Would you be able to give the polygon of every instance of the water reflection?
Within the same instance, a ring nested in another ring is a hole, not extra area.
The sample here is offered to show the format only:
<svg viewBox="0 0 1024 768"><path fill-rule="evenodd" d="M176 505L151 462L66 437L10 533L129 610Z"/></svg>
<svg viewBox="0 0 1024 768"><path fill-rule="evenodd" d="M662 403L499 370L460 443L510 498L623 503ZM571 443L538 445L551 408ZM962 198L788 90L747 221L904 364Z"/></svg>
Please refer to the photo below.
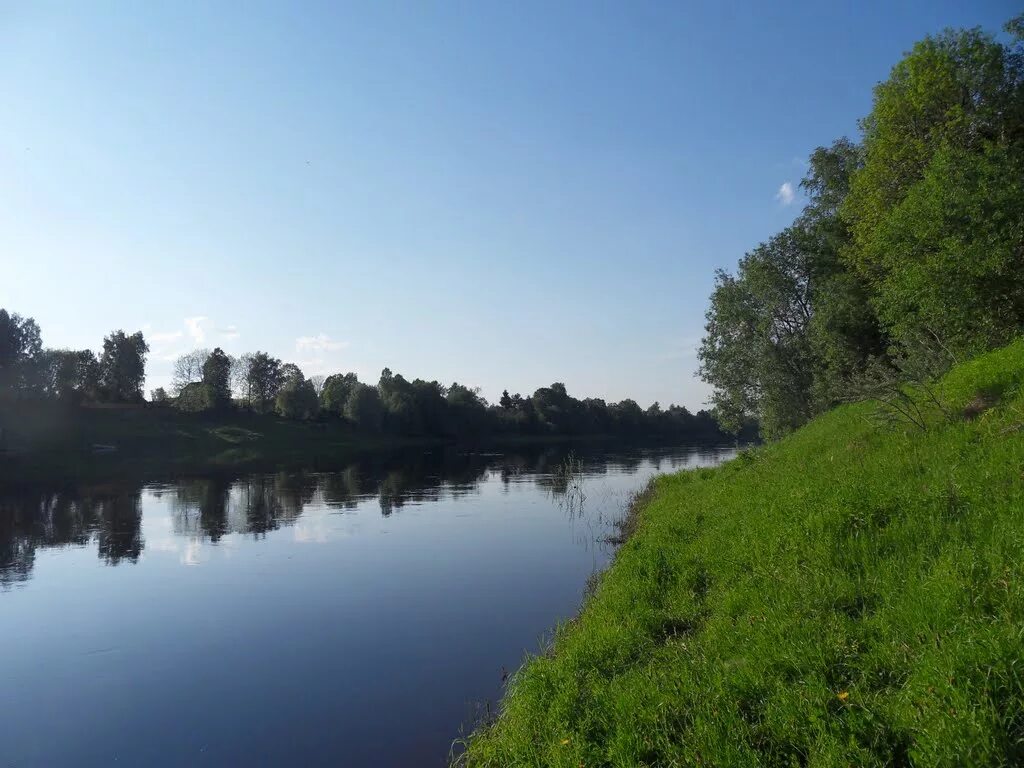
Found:
<svg viewBox="0 0 1024 768"><path fill-rule="evenodd" d="M298 520L305 508L315 501L338 511L353 510L361 503L376 498L382 516L388 517L408 506L476 493L482 482L494 477L507 489L513 483L531 483L557 499L578 488L562 469L570 451L583 474L590 478L610 473L633 473L643 461L653 463L658 471L670 471L714 459L719 449L690 450L666 449L609 451L608 445L569 448L555 445L499 453L471 452L449 449L409 452L369 457L332 472L293 471L244 476L228 475L183 478L161 483L143 482L73 486L0 492L0 588L30 579L38 549L94 546L101 561L109 565L137 562L145 548L142 526L143 492L170 501L174 535L216 544L227 535L238 534L261 538Z"/></svg>
<svg viewBox="0 0 1024 768"><path fill-rule="evenodd" d="M611 548L605 541L631 495L655 472L715 463L729 452L680 448L652 450L602 445L522 448L497 453L433 450L369 457L331 471L296 470L55 487L0 493L0 724L3 765L253 765L442 766L473 702L499 700L505 677L554 625L574 615L588 578L608 564Z"/></svg>

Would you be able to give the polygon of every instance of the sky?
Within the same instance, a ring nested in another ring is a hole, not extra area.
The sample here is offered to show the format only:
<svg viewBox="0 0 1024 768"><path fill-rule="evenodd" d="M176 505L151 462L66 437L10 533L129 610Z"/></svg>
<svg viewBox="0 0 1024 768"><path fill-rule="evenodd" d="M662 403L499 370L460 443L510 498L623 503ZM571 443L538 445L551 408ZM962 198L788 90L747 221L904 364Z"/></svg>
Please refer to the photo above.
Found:
<svg viewBox="0 0 1024 768"><path fill-rule="evenodd" d="M857 120L870 110L871 88L919 38L947 27L979 26L995 32L1018 11L1011 2L920 0L900 2L623 2L109 3L0 0L0 306L37 319L46 346L99 349L111 330L143 331L151 347L146 389L169 384L174 357L193 348L219 346L231 354L264 349L312 375L351 371L374 383L385 366L406 376L479 386L493 402L504 388L525 394L559 380L575 395L703 407L710 390L696 377L696 353L716 268L732 269L743 254L791 222L801 207L800 181L810 151L843 135L857 136Z"/></svg>

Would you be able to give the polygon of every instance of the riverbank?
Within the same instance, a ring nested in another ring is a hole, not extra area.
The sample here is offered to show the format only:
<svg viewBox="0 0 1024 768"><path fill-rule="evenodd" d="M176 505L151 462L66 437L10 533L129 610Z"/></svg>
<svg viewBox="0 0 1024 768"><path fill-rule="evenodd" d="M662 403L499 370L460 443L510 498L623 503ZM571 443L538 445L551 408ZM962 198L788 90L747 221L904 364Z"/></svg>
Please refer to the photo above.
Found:
<svg viewBox="0 0 1024 768"><path fill-rule="evenodd" d="M114 475L120 478L157 473L170 474L224 470L249 471L293 465L306 467L331 466L361 453L440 444L440 440L361 434L342 422L303 422L239 411L212 415L183 413L173 408L148 405L68 407L49 402L28 402L0 404L0 424L3 428L3 452L0 456L0 482L69 481Z"/></svg>
<svg viewBox="0 0 1024 768"><path fill-rule="evenodd" d="M929 407L926 430L905 422L881 423L874 403L840 407L778 443L748 452L724 466L662 477L644 503L637 528L576 619L558 628L550 652L531 659L510 679L499 720L472 733L462 760L470 766L779 765L1007 765L1024 761L1024 505L1024 340L955 368L936 391L948 415Z"/></svg>
<svg viewBox="0 0 1024 768"><path fill-rule="evenodd" d="M613 443L655 445L667 442L655 437L627 439L606 435L583 436L499 434L461 441L440 437L361 433L340 420L300 421L242 411L207 414L184 413L174 408L151 405L95 405L75 407L42 401L0 402L0 486L105 479L150 478L225 472L251 472L292 468L332 470L347 464L359 456L452 446L473 450L499 450L524 446L569 443L594 444Z"/></svg>

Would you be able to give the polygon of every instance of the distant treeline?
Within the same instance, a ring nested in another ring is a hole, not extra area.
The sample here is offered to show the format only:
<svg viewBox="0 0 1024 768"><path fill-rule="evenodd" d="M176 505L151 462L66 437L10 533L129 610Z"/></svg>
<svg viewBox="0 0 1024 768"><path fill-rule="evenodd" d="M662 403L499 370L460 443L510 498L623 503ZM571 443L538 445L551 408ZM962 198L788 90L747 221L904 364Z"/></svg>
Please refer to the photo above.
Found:
<svg viewBox="0 0 1024 768"><path fill-rule="evenodd" d="M298 420L343 420L359 431L409 436L480 437L497 434L654 436L702 442L720 441L727 438L709 411L692 413L682 406L661 407L657 402L645 410L632 400L610 403L594 398L580 400L570 396L561 382L539 389L529 396L504 392L497 404L489 404L476 389L457 383L446 386L436 381L410 380L385 368L376 384L360 382L354 373L306 377L299 367L260 351L232 358L219 348L190 351L176 360L172 388L152 390L150 404L189 412L214 414L238 408ZM142 333L115 331L104 339L102 351L43 349L38 323L0 308L0 398L43 398L76 405L92 403L142 403L148 346Z"/></svg>
<svg viewBox="0 0 1024 768"><path fill-rule="evenodd" d="M714 387L714 410L726 426L737 428L756 417L766 437L783 435L839 401L910 379L931 378L957 360L1004 343L1024 327L1024 15L1007 24L1008 45L977 29L948 31L917 43L874 90L873 109L862 121L859 143L843 138L812 153L801 187L809 202L794 223L742 258L736 273L718 272L700 355L702 377Z"/></svg>

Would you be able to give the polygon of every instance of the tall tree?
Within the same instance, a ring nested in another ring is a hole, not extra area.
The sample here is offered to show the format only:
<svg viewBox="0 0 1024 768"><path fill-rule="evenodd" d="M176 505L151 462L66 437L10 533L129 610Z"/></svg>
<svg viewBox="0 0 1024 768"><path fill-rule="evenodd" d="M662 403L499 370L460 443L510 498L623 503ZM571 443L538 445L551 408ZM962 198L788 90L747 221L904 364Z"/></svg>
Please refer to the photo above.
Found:
<svg viewBox="0 0 1024 768"><path fill-rule="evenodd" d="M145 363L149 348L141 331L128 335L121 330L117 330L104 338L103 349L99 362L101 387L106 398L114 402L139 402L143 399L142 390L145 377Z"/></svg>
<svg viewBox="0 0 1024 768"><path fill-rule="evenodd" d="M203 364L202 375L202 382L208 390L211 404L216 409L226 408L231 402L231 392L230 379L232 360L221 348L217 347L208 356Z"/></svg>
<svg viewBox="0 0 1024 768"><path fill-rule="evenodd" d="M42 348L39 326L34 319L9 313L4 309L0 309L0 394L7 394L17 396L30 394L38 387L37 366Z"/></svg>
<svg viewBox="0 0 1024 768"><path fill-rule="evenodd" d="M314 387L304 376L300 369L295 364L287 364L282 367L284 380L276 396L275 403L275 410L281 416L286 418L306 420L315 417L318 411L319 403Z"/></svg>
<svg viewBox="0 0 1024 768"><path fill-rule="evenodd" d="M45 392L49 397L68 402L78 402L95 399L98 393L99 383L99 363L94 353L90 350L51 350L43 350L41 367L43 371L42 379Z"/></svg>
<svg viewBox="0 0 1024 768"><path fill-rule="evenodd" d="M840 209L854 236L845 256L872 287L872 300L885 326L899 341L925 333L939 335L947 345L968 352L988 347L1018 329L1024 317L1024 208L1021 177L1024 166L1024 52L1019 37L1014 45L1005 45L977 29L946 32L919 42L875 89L872 111L863 121L864 164L852 179L850 192Z"/></svg>
<svg viewBox="0 0 1024 768"><path fill-rule="evenodd" d="M352 373L345 374L335 374L328 377L324 382L320 396L320 403L322 408L329 413L339 416L345 417L345 409L351 392L355 386L359 384L356 374Z"/></svg>
<svg viewBox="0 0 1024 768"><path fill-rule="evenodd" d="M863 148L843 137L828 147L819 147L810 155L808 173L800 183L809 201L796 222L801 248L806 252L810 277L810 294L813 313L808 330L815 365L812 398L815 411L829 407L847 393L849 380L865 367L871 358L884 355L888 344L870 300L871 292L867 281L845 262L841 254L850 244L849 226L838 213L849 192L851 181L863 164Z"/></svg>
<svg viewBox="0 0 1024 768"><path fill-rule="evenodd" d="M263 413L269 411L273 405L278 392L284 382L284 377L281 361L264 352L256 352L249 357L246 375L246 384L249 390L250 404L257 411Z"/></svg>
<svg viewBox="0 0 1024 768"><path fill-rule="evenodd" d="M741 260L736 278L719 270L707 315L706 333L699 351L701 377L715 388L712 399L723 425L738 430L749 416L755 415L760 421L763 433L768 437L778 436L802 424L810 416L814 363L807 329L811 319L810 266L806 251L801 250L800 230L790 227L759 246Z"/></svg>
<svg viewBox="0 0 1024 768"><path fill-rule="evenodd" d="M383 408L377 388L362 383L356 382L350 391L344 410L344 416L361 430L374 432L381 428L383 415Z"/></svg>
<svg viewBox="0 0 1024 768"><path fill-rule="evenodd" d="M252 393L249 375L253 353L245 353L232 359L232 365L230 374L231 388L237 398L247 407L252 407Z"/></svg>

